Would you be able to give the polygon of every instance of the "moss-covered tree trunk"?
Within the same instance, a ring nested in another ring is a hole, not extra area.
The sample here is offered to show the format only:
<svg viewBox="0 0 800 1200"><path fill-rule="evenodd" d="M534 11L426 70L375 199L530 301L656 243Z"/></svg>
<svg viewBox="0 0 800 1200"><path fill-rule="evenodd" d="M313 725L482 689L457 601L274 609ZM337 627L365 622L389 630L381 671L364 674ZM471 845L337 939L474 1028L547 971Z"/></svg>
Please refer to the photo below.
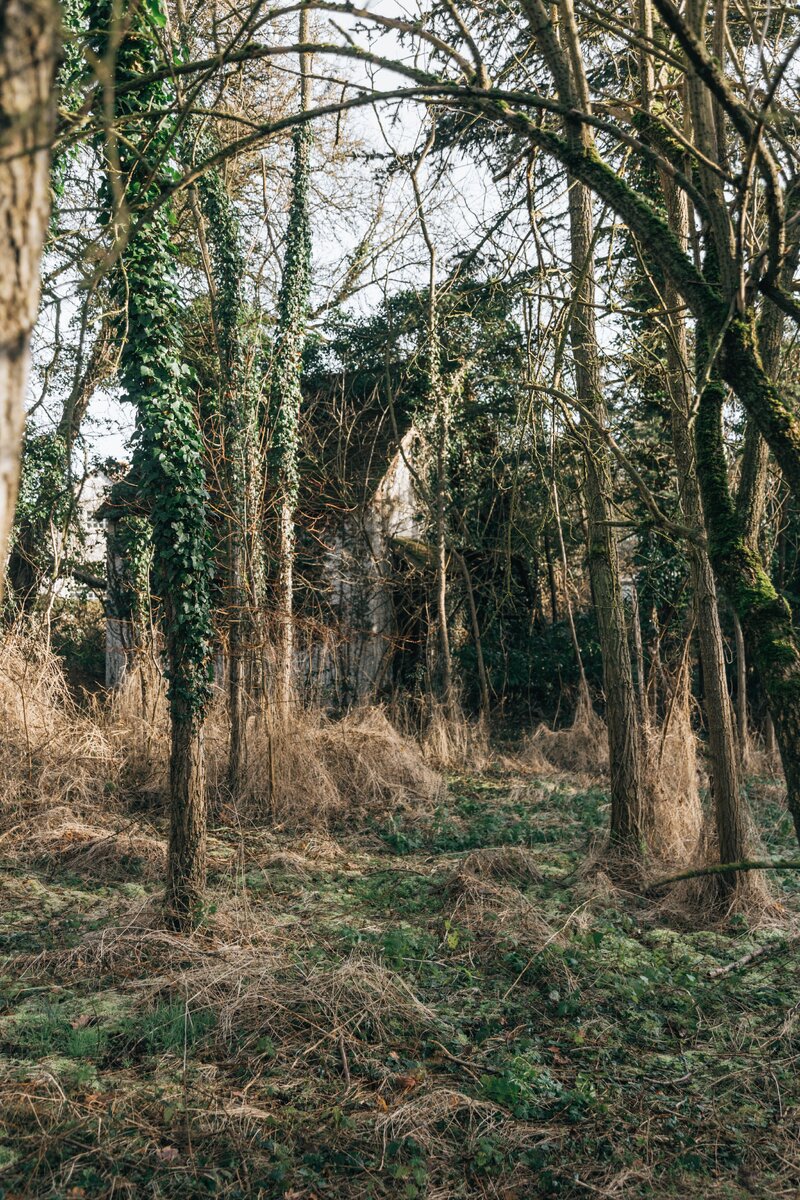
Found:
<svg viewBox="0 0 800 1200"><path fill-rule="evenodd" d="M733 716L727 681L724 645L714 575L709 555L702 545L693 543L687 548L704 688L703 701L708 727L712 793L719 855L722 862L735 862L747 857L748 820L741 789L734 733ZM679 479L679 492L682 511L688 524L699 531L705 526L689 422L691 397L686 377L687 363L684 329L673 320L667 342L667 360L670 379L673 442ZM736 880L723 877L723 886L735 886ZM667 294L674 299L670 289Z"/></svg>
<svg viewBox="0 0 800 1200"><path fill-rule="evenodd" d="M709 540L709 552L716 573L741 623L746 643L763 683L774 722L787 784L787 802L800 840L800 651L788 604L777 592L755 551L748 544L730 491L722 428L722 414L726 390L721 380L715 377L704 387L700 400L696 426L698 469Z"/></svg>
<svg viewBox="0 0 800 1200"><path fill-rule="evenodd" d="M703 681L703 706L706 714L717 849L721 863L740 861L748 856L748 815L742 790L735 736L733 712L728 687L724 644L713 568L705 546L692 541L687 548ZM666 279L663 292L666 330L665 345L672 434L681 508L687 525L699 533L706 528L691 429L693 391L686 325L680 310L680 296L671 281ZM688 212L685 200L666 174L660 177L670 225L684 246L688 243ZM744 876L719 876L721 889L731 891L744 881Z"/></svg>
<svg viewBox="0 0 800 1200"><path fill-rule="evenodd" d="M30 338L38 313L40 286L40 261L50 215L51 199L49 167L56 106L55 83L59 36L59 9L54 0L5 0L0 6L0 599L3 591L8 540L14 515L18 485L30 352Z"/></svg>

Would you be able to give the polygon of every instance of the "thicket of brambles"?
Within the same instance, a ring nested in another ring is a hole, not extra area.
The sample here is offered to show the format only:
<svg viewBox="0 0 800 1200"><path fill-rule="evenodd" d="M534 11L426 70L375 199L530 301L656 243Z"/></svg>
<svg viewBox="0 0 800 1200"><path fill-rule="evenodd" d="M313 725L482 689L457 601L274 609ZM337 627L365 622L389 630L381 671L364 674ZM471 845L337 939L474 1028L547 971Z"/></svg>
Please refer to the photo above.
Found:
<svg viewBox="0 0 800 1200"><path fill-rule="evenodd" d="M580 925L600 894L664 927L786 928L730 970L793 944L791 829L800 838L800 528L798 15L792 7L731 0L635 0L620 9L585 0L379 4L197 0L8 0L0 9L0 697L0 839L18 865L152 885L133 943L122 907L67 951L24 939L25 969L50 981L96 969L116 996L129 954L185 992L184 1068L192 1013L208 1013L238 1079L250 1053L293 1067L299 1018L340 1064L350 1098L390 1052L408 1084L368 1135L331 1095L343 1162L304 1177L309 1133L287 1135L287 1168L273 1138L250 1181L230 1145L256 1134L258 1104L225 1150L172 1150L146 1178L130 1168L127 1194L318 1195L393 1195L662 1194L689 1186L650 1149L641 1179L595 1111L599 1084L580 1072L563 1085L526 1042L522 1066L466 1053L521 1015L522 989L551 970L552 1020L572 1018L571 999L605 933ZM253 869L296 875L315 923L314 862L371 876L377 845L418 862L416 879L373 957L324 956L322 924L299 979L288 946L244 923ZM401 960L441 965L417 925L428 904L442 954L480 957L493 921L506 939L484 970L489 1032L420 1000L396 971ZM115 1195L101 1133L86 1151L97 1179L74 1175L80 1154L48 1151L22 1121L9 1127L9 1162L39 1195ZM580 1153L616 1164L594 1184L555 1170L534 1122L596 1121ZM661 958L635 968L636 951L619 974L691 989ZM453 1167L453 1130L466 1131L482 1168ZM446 1062L476 1086L420 1088ZM759 1141L757 1190L784 1178ZM550 876L533 846L570 843ZM458 856L434 885L425 854ZM61 1111L46 1120L54 1146L68 1140ZM94 1062L119 1036L103 1017ZM242 906L219 912L223 874ZM518 1123L495 1146L497 1111ZM19 1050L17 1009L0 1038ZM208 965L214 936L230 969ZM391 1048L394 1017L404 1027L403 1053Z"/></svg>

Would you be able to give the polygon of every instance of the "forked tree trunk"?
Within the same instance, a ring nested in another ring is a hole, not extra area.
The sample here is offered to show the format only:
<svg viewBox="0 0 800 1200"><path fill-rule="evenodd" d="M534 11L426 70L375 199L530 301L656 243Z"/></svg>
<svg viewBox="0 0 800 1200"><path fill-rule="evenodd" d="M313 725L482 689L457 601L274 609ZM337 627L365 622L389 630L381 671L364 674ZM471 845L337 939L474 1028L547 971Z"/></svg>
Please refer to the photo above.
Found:
<svg viewBox="0 0 800 1200"><path fill-rule="evenodd" d="M40 287L40 263L51 207L49 164L55 112L54 80L57 61L59 18L57 5L51 0L5 0L0 6L0 599L3 592L8 541L16 505L30 353L30 338L38 313Z"/></svg>
<svg viewBox="0 0 800 1200"><path fill-rule="evenodd" d="M719 856L722 863L743 861L748 851L748 817L742 793L734 731L733 713L728 688L724 646L714 573L708 553L703 546L693 542L688 548L690 578L694 602L704 689L703 701L708 727L711 784ZM699 531L706 527L689 422L693 401L688 374L688 349L685 326L678 316L670 319L666 345L673 443L679 479L679 499L686 524ZM679 312L679 297L669 283L664 290L668 311ZM736 887L736 876L719 876L720 884L726 890ZM675 198L665 186L669 202Z"/></svg>
<svg viewBox="0 0 800 1200"><path fill-rule="evenodd" d="M746 857L748 822L742 794L734 735L733 714L728 690L723 639L713 569L706 549L695 542L688 546L689 567L704 688L703 703L708 729L711 782L718 849L721 862L739 861ZM676 287L667 279L663 294L667 331L664 339L673 446L679 481L679 499L686 524L700 533L705 524L690 423L693 404L693 389L689 371L689 354L685 321L680 315L681 301ZM645 41L639 49L639 59L643 109L649 112L655 84L652 55L649 49L653 36L652 12L649 0L636 0L637 13ZM685 197L665 171L660 174L669 225L684 248L688 246L688 211ZM721 887L727 891L736 886L736 877L720 876Z"/></svg>
<svg viewBox="0 0 800 1200"><path fill-rule="evenodd" d="M753 549L746 543L730 492L722 428L722 411L727 391L720 381L712 380L702 391L697 422L698 466L709 538L710 552L715 571L741 623L746 644L763 683L775 725L787 786L787 802L800 841L800 649L788 604L778 593Z"/></svg>
<svg viewBox="0 0 800 1200"><path fill-rule="evenodd" d="M569 205L570 239L574 296L571 330L577 397L582 407L591 412L600 429L587 428L586 478L584 491L587 510L589 574L598 621L606 695L611 785L611 845L615 851L631 861L642 856L645 809L641 737L619 572L618 552L612 524L612 485L608 447L602 435L607 416L602 390L594 313L594 242L592 195L586 185L570 175ZM554 11L544 0L523 0L522 5L531 31L548 66L566 115L563 122L565 147L577 157L594 150L589 127L568 114L592 109L571 0L559 0L560 30L553 21Z"/></svg>

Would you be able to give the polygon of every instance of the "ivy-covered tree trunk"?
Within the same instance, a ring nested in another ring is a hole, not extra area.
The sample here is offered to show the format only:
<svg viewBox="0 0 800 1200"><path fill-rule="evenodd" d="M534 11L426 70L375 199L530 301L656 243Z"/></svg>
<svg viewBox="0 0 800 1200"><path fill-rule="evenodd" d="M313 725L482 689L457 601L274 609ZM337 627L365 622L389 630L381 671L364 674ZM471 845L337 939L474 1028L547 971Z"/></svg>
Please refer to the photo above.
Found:
<svg viewBox="0 0 800 1200"><path fill-rule="evenodd" d="M238 218L220 172L212 168L199 179L198 191L214 268L215 286L214 309L220 356L219 447L225 491L222 501L226 526L225 567L226 584L225 593L227 633L227 675L229 738L227 781L232 795L240 791L245 769L246 700L243 671L246 636L251 627L255 596L248 596L246 561L256 555L251 533L254 527L252 475L255 455L256 402L252 376L252 355L246 339L243 285L245 270Z"/></svg>
<svg viewBox="0 0 800 1200"><path fill-rule="evenodd" d="M736 497L736 506L746 544L761 558L760 535L766 504L769 456L769 449L753 418L748 417L745 433L740 477ZM758 343L764 372L772 379L778 379L780 372L785 322L785 317L779 308L766 300L758 327ZM740 738L742 729L749 740L749 729L747 725L747 666L749 657L740 620L736 617L736 633ZM784 285L790 287L800 259L800 243L789 250L782 274ZM776 757L774 726L771 716L767 710L765 728L765 750L770 761Z"/></svg>
<svg viewBox="0 0 800 1200"><path fill-rule="evenodd" d="M206 801L203 765L203 728L210 696L210 563L202 441L187 370L181 359L182 340L176 254L168 205L151 208L170 175L173 132L169 117L154 122L148 109L171 112L171 84L158 81L116 93L116 117L124 117L125 138L117 138L113 125L107 132L108 185L106 191L111 232L123 253L111 280L112 296L125 318L118 323L119 379L126 396L136 407L133 470L152 529L154 583L162 602L171 722L170 791L170 829L165 919L177 929L192 929L202 914L206 870ZM146 9L131 10L116 55L116 81L121 85L163 65L151 24L160 11L154 2ZM91 28L99 31L98 53L106 55L110 38L120 33L109 28L117 7L102 0L89 11ZM124 213L111 199L124 194L135 213Z"/></svg>
<svg viewBox="0 0 800 1200"><path fill-rule="evenodd" d="M257 527L254 479L262 474L258 468L257 400L253 377L254 348L247 336L244 284L246 266L238 217L222 172L216 167L208 167L189 191L208 277L219 363L218 406L213 413L213 468L222 485L214 499L225 524L224 561L221 565L224 595L224 619L227 635L226 675L229 729L227 783L231 795L240 793L245 774L247 714L244 663L246 635L252 636L256 603L255 588L248 589L248 559L252 568L262 558L254 536ZM216 139L194 123L189 124L190 133L181 139L191 166L219 150ZM184 0L176 0L181 55L190 61L196 37L188 18ZM175 82L179 102L184 99L180 80ZM168 12L167 27L171 34Z"/></svg>
<svg viewBox="0 0 800 1200"><path fill-rule="evenodd" d="M30 352L30 338L38 313L40 286L40 261L50 215L51 200L49 168L56 104L54 83L58 56L59 12L55 0L5 0L0 6L0 599L3 592L8 539L14 515L18 485Z"/></svg>
<svg viewBox="0 0 800 1200"><path fill-rule="evenodd" d="M275 472L275 491L278 519L278 552L276 665L274 694L278 713L285 719L294 696L294 589L295 521L299 486L298 469L299 420L301 403L302 356L305 345L311 266L311 236L309 206L311 127L304 121L295 131L292 191L281 285L270 398L270 459ZM300 53L301 111L308 109L310 84L306 54ZM300 12L299 40L302 45L307 38L307 11Z"/></svg>

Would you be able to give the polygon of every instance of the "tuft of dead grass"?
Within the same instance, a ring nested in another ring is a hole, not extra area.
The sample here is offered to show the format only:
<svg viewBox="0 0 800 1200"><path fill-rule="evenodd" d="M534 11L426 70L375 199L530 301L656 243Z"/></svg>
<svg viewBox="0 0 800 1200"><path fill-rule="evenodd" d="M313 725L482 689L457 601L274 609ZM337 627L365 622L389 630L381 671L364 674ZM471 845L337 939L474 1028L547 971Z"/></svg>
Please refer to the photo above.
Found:
<svg viewBox="0 0 800 1200"><path fill-rule="evenodd" d="M487 878L524 887L541 882L543 877L532 851L522 846L509 845L497 847L481 848L470 852L463 861L461 870L466 874L481 878Z"/></svg>
<svg viewBox="0 0 800 1200"><path fill-rule="evenodd" d="M671 701L660 729L649 728L645 731L646 839L650 854L662 867L670 865L682 866L696 857L703 830L703 814L699 785L699 769L696 740L691 719L691 699L688 665L684 664L674 684Z"/></svg>
<svg viewBox="0 0 800 1200"><path fill-rule="evenodd" d="M453 1088L439 1086L412 1098L379 1117L377 1124L378 1130L393 1138L411 1137L429 1153L441 1152L442 1142L454 1134L459 1139L467 1138L470 1145L480 1137L510 1122L507 1114L497 1105L490 1101L477 1099Z"/></svg>
<svg viewBox="0 0 800 1200"><path fill-rule="evenodd" d="M655 909L660 919L669 921L680 927L707 927L722 926L734 915L745 917L750 928L768 927L785 923L786 915L771 892L764 871L735 872L732 888L727 888L719 875L702 876L676 882L656 901ZM683 869L700 868L720 861L716 834L709 814L705 821L693 855L688 861L680 864ZM749 841L755 856L759 855L760 840L752 826ZM656 874L663 878L663 869Z"/></svg>
<svg viewBox="0 0 800 1200"><path fill-rule="evenodd" d="M254 814L267 815L281 828L330 829L371 817L429 809L442 797L445 785L440 775L429 766L416 743L399 732L380 708L359 709L335 722L318 712L297 710L284 722L267 717L250 723L248 731L248 758L245 807Z"/></svg>
<svg viewBox="0 0 800 1200"><path fill-rule="evenodd" d="M426 760L438 768L447 770L479 772L485 769L492 757L486 723L482 720L472 721L467 718L459 705L447 707L437 702L431 705L426 725L421 740L422 750Z"/></svg>
<svg viewBox="0 0 800 1200"><path fill-rule="evenodd" d="M606 726L589 702L581 696L578 702L571 726L563 729L553 730L542 724L527 738L520 757L533 769L545 773L554 770L580 775L598 776L608 771L608 747Z"/></svg>
<svg viewBox="0 0 800 1200"><path fill-rule="evenodd" d="M563 942L563 931L555 931L533 902L511 883L499 881L486 874L481 875L469 868L467 859L444 879L442 890L449 906L449 918L451 923L467 929L476 936L492 943L511 933L522 940L536 954L548 944Z"/></svg>

